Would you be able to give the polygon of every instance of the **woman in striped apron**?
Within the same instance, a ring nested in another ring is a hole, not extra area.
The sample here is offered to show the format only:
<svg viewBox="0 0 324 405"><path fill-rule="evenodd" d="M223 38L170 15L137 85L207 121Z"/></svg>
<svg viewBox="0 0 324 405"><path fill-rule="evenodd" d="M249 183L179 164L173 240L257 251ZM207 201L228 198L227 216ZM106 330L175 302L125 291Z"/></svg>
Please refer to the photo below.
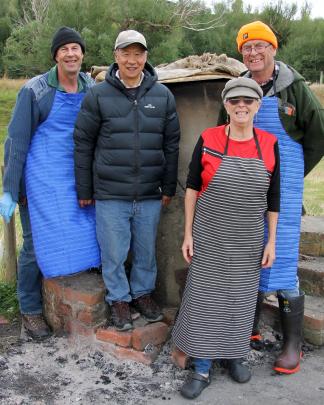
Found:
<svg viewBox="0 0 324 405"><path fill-rule="evenodd" d="M239 78L228 81L223 91L222 96L231 124L207 129L203 132L195 148L190 164L185 201L185 234L182 250L185 259L190 265L186 286L178 317L173 332L173 339L176 347L193 358L195 369L181 389L181 394L187 398L196 398L210 382L210 370L213 359L225 359L231 377L238 382L247 382L251 376L250 371L242 362L248 352L258 288L261 263L263 268L271 266L275 258L275 248L276 230L280 199L279 159L277 140L272 134L253 128L253 119L259 108L262 91L256 82L247 78ZM267 243L264 247L264 216L267 211L269 226Z"/></svg>

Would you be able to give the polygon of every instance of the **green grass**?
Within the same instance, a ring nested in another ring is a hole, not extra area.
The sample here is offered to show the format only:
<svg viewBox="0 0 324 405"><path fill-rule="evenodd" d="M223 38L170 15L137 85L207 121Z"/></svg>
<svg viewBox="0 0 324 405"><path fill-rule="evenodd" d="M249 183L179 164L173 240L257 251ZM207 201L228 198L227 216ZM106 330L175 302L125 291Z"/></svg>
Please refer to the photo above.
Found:
<svg viewBox="0 0 324 405"><path fill-rule="evenodd" d="M6 136L7 128L11 115L11 112L14 106L17 93L15 90L2 90L1 88L0 93L0 140L1 144L0 151L0 158L3 163L3 143Z"/></svg>
<svg viewBox="0 0 324 405"><path fill-rule="evenodd" d="M16 285L12 283L10 283L0 282L0 315L4 315L7 319L11 320L15 318L19 312L18 302L16 296Z"/></svg>
<svg viewBox="0 0 324 405"><path fill-rule="evenodd" d="M324 216L324 158L312 171L305 179L304 204L306 211L307 215L318 216Z"/></svg>

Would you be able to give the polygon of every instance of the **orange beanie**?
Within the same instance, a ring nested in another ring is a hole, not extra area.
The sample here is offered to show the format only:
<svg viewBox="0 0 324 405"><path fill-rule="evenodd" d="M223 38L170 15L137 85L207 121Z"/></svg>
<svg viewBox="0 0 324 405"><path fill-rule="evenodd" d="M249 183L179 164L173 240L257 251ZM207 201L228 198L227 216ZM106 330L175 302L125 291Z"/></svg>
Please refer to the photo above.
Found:
<svg viewBox="0 0 324 405"><path fill-rule="evenodd" d="M278 45L277 39L275 35L269 26L260 21L255 21L245 25L241 27L238 33L236 40L238 47L239 52L241 52L242 45L246 42L252 40L263 40L270 43L277 49Z"/></svg>

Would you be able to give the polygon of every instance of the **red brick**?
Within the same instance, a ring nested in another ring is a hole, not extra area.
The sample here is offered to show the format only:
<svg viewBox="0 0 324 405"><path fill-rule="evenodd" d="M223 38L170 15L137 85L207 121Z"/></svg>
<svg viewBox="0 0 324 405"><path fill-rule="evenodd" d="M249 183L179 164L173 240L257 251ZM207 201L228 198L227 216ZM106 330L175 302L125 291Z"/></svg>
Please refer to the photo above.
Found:
<svg viewBox="0 0 324 405"><path fill-rule="evenodd" d="M123 359L132 360L136 362L139 362L144 364L149 365L157 358L159 351L157 347L153 347L155 349L147 353L143 351L139 351L129 348L121 347L116 345L115 350L115 356L119 359Z"/></svg>
<svg viewBox="0 0 324 405"><path fill-rule="evenodd" d="M84 310L80 310L78 313L77 318L79 321L87 325L92 325L95 321L95 314L92 312L94 311Z"/></svg>
<svg viewBox="0 0 324 405"><path fill-rule="evenodd" d="M4 317L0 315L0 325L8 325L9 323L9 321Z"/></svg>
<svg viewBox="0 0 324 405"><path fill-rule="evenodd" d="M59 283L59 279L54 278L52 279L43 280L43 286L45 291L45 295L49 294L47 293L51 293L54 294L57 298L62 297L64 289Z"/></svg>
<svg viewBox="0 0 324 405"><path fill-rule="evenodd" d="M69 334L74 335L80 335L90 337L90 336L94 336L94 328L90 328L85 326L79 322L74 320L70 320L65 323L65 327L64 328Z"/></svg>
<svg viewBox="0 0 324 405"><path fill-rule="evenodd" d="M63 326L63 323L62 318L61 318L57 316L52 312L50 313L46 313L46 319L51 328L54 332L58 332L62 330Z"/></svg>
<svg viewBox="0 0 324 405"><path fill-rule="evenodd" d="M77 302L81 302L87 305L94 305L99 303L103 301L104 299L104 291L96 292L97 293L89 292L82 292L78 290L70 288L65 288L64 291L64 296L65 300L71 302L69 303Z"/></svg>
<svg viewBox="0 0 324 405"><path fill-rule="evenodd" d="M139 327L133 330L132 338L132 342L133 348L139 351L144 350L147 345L150 344L157 345L165 342L167 338L168 332L168 327L165 323L161 322L149 324L143 327Z"/></svg>
<svg viewBox="0 0 324 405"><path fill-rule="evenodd" d="M99 328L96 333L96 338L101 341L104 341L110 343L115 344L122 347L131 347L132 343L132 332L127 331L123 332L116 330L117 329L113 327L109 327L107 328Z"/></svg>
<svg viewBox="0 0 324 405"><path fill-rule="evenodd" d="M168 309L164 309L163 312L164 316L163 321L165 323L169 326L172 326L174 323L177 312L177 308L166 308Z"/></svg>
<svg viewBox="0 0 324 405"><path fill-rule="evenodd" d="M57 315L60 316L68 317L72 315L72 309L70 305L65 304L61 302L58 304L57 311Z"/></svg>
<svg viewBox="0 0 324 405"><path fill-rule="evenodd" d="M189 358L189 356L176 347L174 347L171 354L171 361L178 367L184 369L188 368Z"/></svg>
<svg viewBox="0 0 324 405"><path fill-rule="evenodd" d="M87 325L91 326L95 324L101 323L105 323L105 322L107 318L107 310L106 306L103 301L99 304L88 306L81 306L83 307L77 309L77 319Z"/></svg>

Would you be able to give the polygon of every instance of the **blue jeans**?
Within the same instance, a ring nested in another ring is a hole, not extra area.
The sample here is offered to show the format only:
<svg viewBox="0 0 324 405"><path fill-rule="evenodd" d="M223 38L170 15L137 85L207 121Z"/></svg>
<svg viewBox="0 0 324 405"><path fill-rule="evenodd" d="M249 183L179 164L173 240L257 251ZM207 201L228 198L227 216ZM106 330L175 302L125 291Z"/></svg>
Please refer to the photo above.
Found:
<svg viewBox="0 0 324 405"><path fill-rule="evenodd" d="M193 361L195 372L201 374L208 374L212 365L212 361L211 359L193 358Z"/></svg>
<svg viewBox="0 0 324 405"><path fill-rule="evenodd" d="M287 299L294 298L300 296L299 283L299 279L297 275L296 280L296 287L293 289L287 289L277 290L276 292L278 297L283 297L281 298Z"/></svg>
<svg viewBox="0 0 324 405"><path fill-rule="evenodd" d="M38 314L42 313L42 298L41 294L42 280L42 275L36 261L34 250L30 220L27 206L19 205L20 216L23 233L23 243L18 260L17 294L19 303L20 311L23 314Z"/></svg>
<svg viewBox="0 0 324 405"><path fill-rule="evenodd" d="M288 299L293 298L300 296L300 293L299 286L294 289L278 290L277 292L277 296L280 297Z"/></svg>
<svg viewBox="0 0 324 405"><path fill-rule="evenodd" d="M161 208L161 200L128 201L120 200L96 200L96 225L97 237L101 251L103 281L107 289L106 301L110 304L114 301L124 301L129 302L133 299L154 291L157 272L155 253L156 238ZM129 282L126 275L124 264L127 258L130 249L132 254L132 267Z"/></svg>

